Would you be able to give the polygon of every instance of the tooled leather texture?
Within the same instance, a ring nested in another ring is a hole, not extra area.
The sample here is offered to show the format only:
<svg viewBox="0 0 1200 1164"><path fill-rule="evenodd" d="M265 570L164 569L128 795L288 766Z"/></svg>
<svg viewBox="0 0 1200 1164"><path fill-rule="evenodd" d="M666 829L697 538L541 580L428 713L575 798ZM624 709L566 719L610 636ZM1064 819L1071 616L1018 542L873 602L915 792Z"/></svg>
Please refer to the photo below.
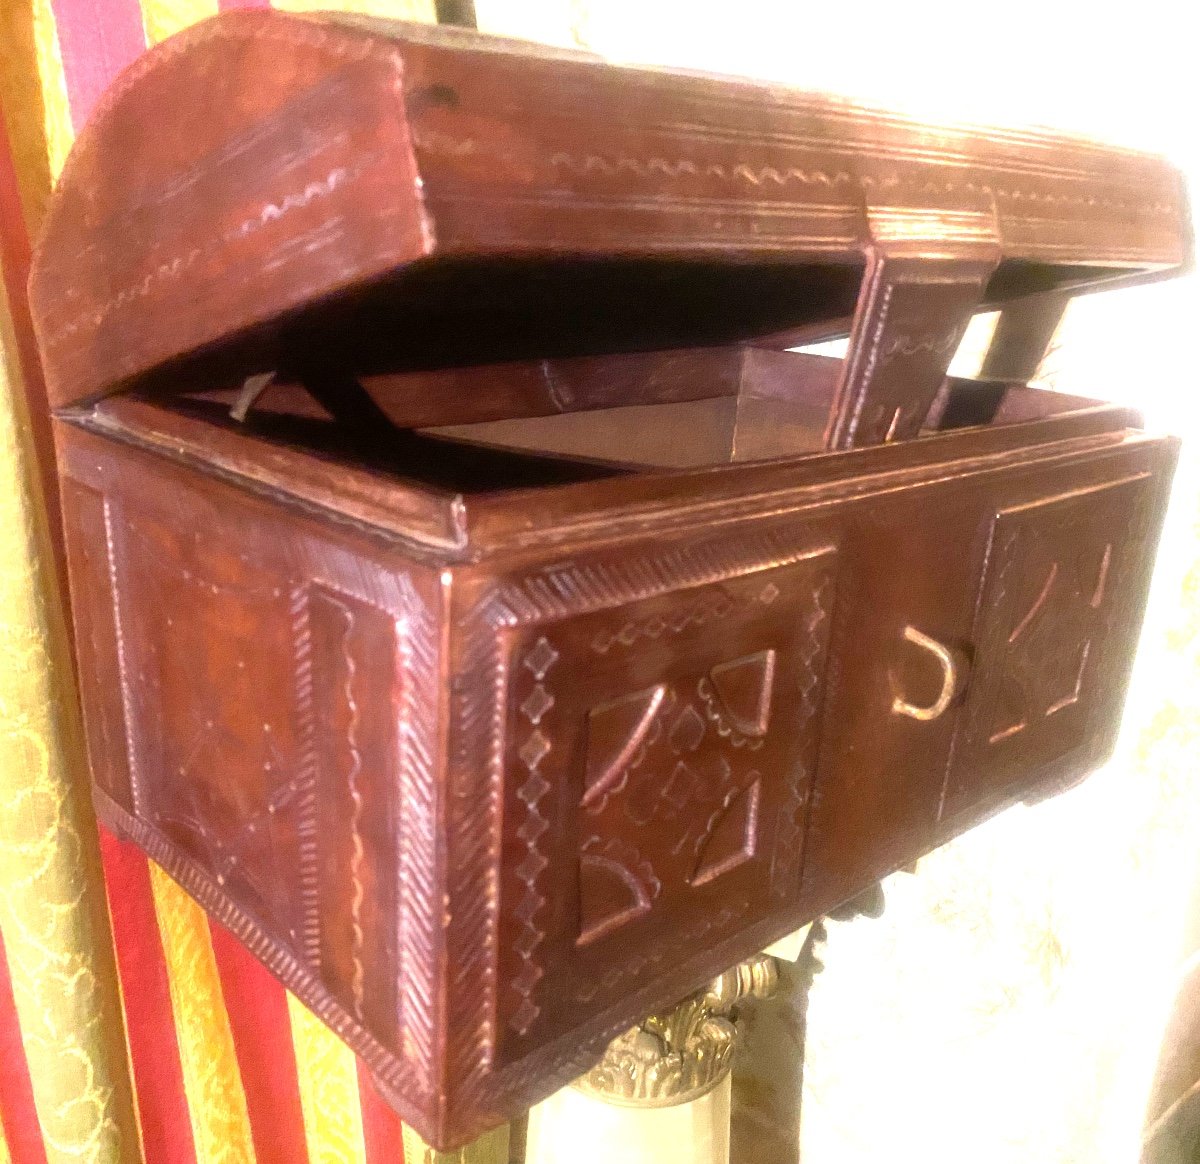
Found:
<svg viewBox="0 0 1200 1164"><path fill-rule="evenodd" d="M1119 703L1159 521L1170 446L1152 441L1101 456L1086 449L1030 473L965 473L899 492L879 486L827 508L773 513L756 498L730 528L585 544L518 564L429 568L394 545L129 446L71 432L63 438L68 541L89 748L100 816L150 853L364 1059L397 1110L433 1142L455 1144L522 1110L586 1069L612 1035L968 824L976 815L1095 762ZM942 725L918 737L892 710L892 682L919 701L929 675L900 634L907 620L975 643L974 673ZM988 534L940 588L881 589L889 576L918 580L925 568L911 513ZM927 741L895 817L860 815L887 800L910 738ZM1038 725L1011 732L989 691L1008 682L1038 714ZM1077 613L1050 637L1037 620L1058 604ZM860 718L852 750L835 743L851 713Z"/></svg>
<svg viewBox="0 0 1200 1164"><path fill-rule="evenodd" d="M389 22L357 22L265 11L223 13L157 45L121 77L80 136L56 191L33 268L30 300L55 405L86 399L174 358L253 327L253 359L269 362L287 342L286 316L310 303L428 259L483 260L511 253L555 257L777 260L803 253L816 262L848 262L875 248L943 260L975 261L982 243L1005 259L1040 265L1076 280L1179 266L1187 259L1188 230L1179 175L1158 159L1047 133L937 124L752 82L618 67L486 38L441 37ZM196 99L214 87L239 91L239 100L213 108L201 127L190 117ZM140 131L151 108L161 131L150 140Z"/></svg>

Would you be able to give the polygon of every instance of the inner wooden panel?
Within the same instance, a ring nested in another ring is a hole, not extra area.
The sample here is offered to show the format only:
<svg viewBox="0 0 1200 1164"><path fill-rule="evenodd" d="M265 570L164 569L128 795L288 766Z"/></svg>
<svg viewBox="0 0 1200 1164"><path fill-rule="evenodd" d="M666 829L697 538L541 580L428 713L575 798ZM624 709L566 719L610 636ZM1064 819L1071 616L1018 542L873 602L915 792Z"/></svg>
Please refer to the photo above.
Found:
<svg viewBox="0 0 1200 1164"><path fill-rule="evenodd" d="M230 415L239 393L233 389L215 390L153 403L120 396L95 405L95 415L134 433L146 426L146 415L174 415L198 447L219 452L231 439L251 448L255 459L270 463L269 446L310 455L318 465L327 490L340 480L339 470L363 471L380 478L404 481L437 493L467 495L563 485L621 475L622 466L554 456L534 450L456 442L390 426L356 427L337 422L294 386L281 394L279 408L256 408L241 422Z"/></svg>
<svg viewBox="0 0 1200 1164"><path fill-rule="evenodd" d="M386 279L308 304L266 328L253 328L226 338L220 345L173 360L139 379L136 389L162 396L254 371L274 370L281 380L304 380L330 370L382 382L416 372L473 368L512 361L530 362L747 345L778 351L848 333L860 288L864 265L857 255L829 261L745 262L646 257L546 259L529 257L472 261L448 258L412 264ZM1132 274L1115 268L1002 261L984 292L985 307L1051 290L1103 284ZM456 418L439 416L424 423L445 423Z"/></svg>
<svg viewBox="0 0 1200 1164"><path fill-rule="evenodd" d="M233 387L171 398L170 409L246 435L311 451L323 459L420 481L439 489L468 493L562 484L630 471L686 468L824 454L827 419L843 361L827 356L746 348L671 351L607 359L544 361L422 373L363 381L357 408L335 416L298 383L274 383L248 403L245 393ZM997 381L977 381L950 377L939 393L922 428L922 437L970 427L1027 424L1103 409L1091 400ZM421 426L423 416L447 414L486 418L456 425ZM240 399L245 420L233 419Z"/></svg>
<svg viewBox="0 0 1200 1164"><path fill-rule="evenodd" d="M660 468L687 468L749 460L761 460L820 452L823 448L825 411L798 403L747 398L727 398L660 405L629 406L601 411L431 429L429 433L457 441L543 452L557 456Z"/></svg>
<svg viewBox="0 0 1200 1164"><path fill-rule="evenodd" d="M502 448L631 468L679 469L825 453L825 433L831 399L841 360L807 354L771 353L796 361L794 380L748 377L739 396L617 408L426 429L428 434L485 448ZM963 428L1028 423L1096 408L1096 401L1002 382L948 378L927 416L921 437Z"/></svg>

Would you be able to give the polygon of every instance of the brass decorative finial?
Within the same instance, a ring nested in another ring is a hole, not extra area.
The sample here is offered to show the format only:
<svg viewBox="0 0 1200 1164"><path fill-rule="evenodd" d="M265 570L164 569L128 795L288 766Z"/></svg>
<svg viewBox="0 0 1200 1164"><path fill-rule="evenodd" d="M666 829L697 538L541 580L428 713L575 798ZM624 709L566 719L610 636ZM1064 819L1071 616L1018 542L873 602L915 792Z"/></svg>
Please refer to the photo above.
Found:
<svg viewBox="0 0 1200 1164"><path fill-rule="evenodd" d="M599 1064L574 1083L579 1090L611 1103L645 1107L665 1107L689 1102L712 1091L730 1070L736 1039L736 1029L732 1012L739 1000L749 997L766 998L774 992L778 973L773 957L759 955L725 972L703 989L689 996L670 1011L653 1015L611 1042Z"/></svg>

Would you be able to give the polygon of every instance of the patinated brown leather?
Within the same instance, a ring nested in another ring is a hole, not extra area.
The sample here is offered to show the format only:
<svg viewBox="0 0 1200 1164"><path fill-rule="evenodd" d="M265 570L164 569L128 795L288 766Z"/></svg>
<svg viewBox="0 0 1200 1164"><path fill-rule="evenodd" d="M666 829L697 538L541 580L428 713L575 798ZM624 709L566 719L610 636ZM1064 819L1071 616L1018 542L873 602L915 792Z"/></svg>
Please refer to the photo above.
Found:
<svg viewBox="0 0 1200 1164"><path fill-rule="evenodd" d="M1186 259L1186 217L1180 176L1160 159L1045 133L933 124L756 82L616 67L583 57L461 32L341 16L243 12L200 23L154 48L122 75L79 138L51 207L30 291L53 404L87 400L166 362L218 343L240 372L333 360L342 371L624 350L746 339L852 315L857 336L831 437L838 446L915 433L970 311L1021 294L1178 266Z"/></svg>
<svg viewBox="0 0 1200 1164"><path fill-rule="evenodd" d="M1159 160L1044 135L937 126L741 81L650 72L393 25L262 13L230 13L167 42L128 72L82 138L56 197L33 275L33 304L55 401L78 656L97 806L103 819L142 846L362 1056L397 1109L430 1141L449 1147L522 1110L587 1068L611 1036L1005 805L1075 780L1104 758L1114 739L1177 446L1141 432L1128 410L1003 382L947 380L946 366L971 311L1038 291L1050 302L1078 282L1169 273L1190 248L1178 178ZM1025 308L1003 327L993 369L1032 367L1050 332ZM852 337L845 361L726 344L841 328ZM276 381L247 408L230 418L245 376L272 371ZM200 102L215 86L238 99Z"/></svg>

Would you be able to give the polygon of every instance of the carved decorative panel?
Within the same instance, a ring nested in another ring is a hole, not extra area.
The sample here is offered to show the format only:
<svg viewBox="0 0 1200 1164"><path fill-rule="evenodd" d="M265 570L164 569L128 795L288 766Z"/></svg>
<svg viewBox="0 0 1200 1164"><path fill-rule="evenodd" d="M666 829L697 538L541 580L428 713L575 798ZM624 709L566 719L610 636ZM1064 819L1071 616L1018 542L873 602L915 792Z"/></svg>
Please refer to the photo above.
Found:
<svg viewBox="0 0 1200 1164"><path fill-rule="evenodd" d="M121 648L114 594L112 524L108 498L99 490L67 478L62 491L78 668L91 679L80 690L93 782L126 811L132 811L131 767L126 734L125 707L129 700L119 662Z"/></svg>
<svg viewBox="0 0 1200 1164"><path fill-rule="evenodd" d="M248 902L259 916L287 935L297 953L303 949L303 909L287 888L302 877L301 839L315 806L298 753L298 723L288 677L294 674L293 623L305 599L246 555L215 548L201 531L175 530L124 507L115 512L116 613L121 628L122 677L134 697L125 711L130 730L135 813L208 870L218 883Z"/></svg>
<svg viewBox="0 0 1200 1164"><path fill-rule="evenodd" d="M153 499L166 493L149 474L110 491L69 480L71 562L76 589L91 594L80 644L92 673L110 677L88 691L88 728L101 810L118 829L132 836L267 961L306 1003L353 1041L385 1082L422 1096L433 1086L437 909L435 854L436 619L407 570L388 569L365 544L355 552L344 541L287 525L265 528L252 505L228 492L222 536L215 539L200 495L174 487L168 512Z"/></svg>
<svg viewBox="0 0 1200 1164"><path fill-rule="evenodd" d="M855 315L851 344L826 436L830 447L843 448L908 439L919 433L972 314L977 309L994 262L893 260L876 251L870 260ZM970 249L994 237L995 224L990 215L965 213L954 216L961 233L956 242ZM898 207L871 215L875 230L891 230L903 237L906 229L928 222L927 214Z"/></svg>
<svg viewBox="0 0 1200 1164"><path fill-rule="evenodd" d="M397 918L398 902L396 830L401 794L396 747L379 752L377 742L395 738L393 692L411 682L400 670L398 630L393 616L352 596L318 583L306 588L304 611L294 624L298 682L296 694L301 732L301 773L317 811L304 821L301 836L301 896L304 902L306 954L346 1009L376 1030L385 1030L397 1013Z"/></svg>
<svg viewBox="0 0 1200 1164"><path fill-rule="evenodd" d="M976 616L974 673L946 784L942 815L950 815L977 796L980 784L1001 788L1036 765L1062 761L1091 741L1099 728L1115 726L1148 575L1151 541L1158 533L1151 516L1154 490L1150 474L1138 474L1107 484L1073 490L999 511L992 528Z"/></svg>
<svg viewBox="0 0 1200 1164"><path fill-rule="evenodd" d="M812 779L836 558L832 545L770 551L774 538L728 548L702 544L677 553L560 566L503 588L489 614L500 643L495 686L505 787L499 966L505 987L497 1001L507 1044L544 1039L578 1017L578 1007L598 1007L619 992L625 969L643 958L659 958L723 913L725 926L782 915L795 903L809 785Z"/></svg>

